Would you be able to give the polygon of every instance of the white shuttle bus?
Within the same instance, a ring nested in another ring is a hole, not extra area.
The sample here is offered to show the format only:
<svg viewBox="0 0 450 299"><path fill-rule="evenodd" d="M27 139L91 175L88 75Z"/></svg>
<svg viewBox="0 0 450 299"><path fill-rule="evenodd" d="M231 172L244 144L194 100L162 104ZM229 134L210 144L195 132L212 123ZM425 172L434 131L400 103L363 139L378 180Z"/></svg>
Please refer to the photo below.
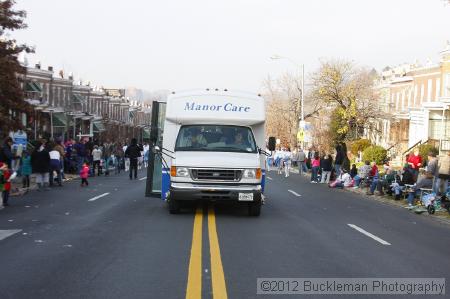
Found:
<svg viewBox="0 0 450 299"><path fill-rule="evenodd" d="M168 203L170 213L178 213L183 202L204 201L202 200L237 202L248 207L249 215L259 216L261 208L265 182L265 142L265 101L261 96L246 93L223 90L207 90L173 93L167 98L166 114L163 137L163 149L158 149L164 159L162 174L162 190L161 195Z"/></svg>

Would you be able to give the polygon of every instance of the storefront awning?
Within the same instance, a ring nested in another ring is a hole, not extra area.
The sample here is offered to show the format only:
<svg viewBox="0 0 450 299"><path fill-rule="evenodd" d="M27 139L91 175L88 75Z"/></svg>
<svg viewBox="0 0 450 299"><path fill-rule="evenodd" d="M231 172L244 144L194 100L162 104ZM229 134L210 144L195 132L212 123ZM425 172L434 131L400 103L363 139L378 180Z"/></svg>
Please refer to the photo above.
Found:
<svg viewBox="0 0 450 299"><path fill-rule="evenodd" d="M150 139L150 130L148 129L144 129L143 134L143 139Z"/></svg>
<svg viewBox="0 0 450 299"><path fill-rule="evenodd" d="M103 123L99 122L94 122L93 124L93 128L94 132L98 132L105 131L105 127L104 127Z"/></svg>
<svg viewBox="0 0 450 299"><path fill-rule="evenodd" d="M29 80L26 84L25 88L26 92L32 92L41 93L42 91L42 89L39 83L34 82L30 81Z"/></svg>
<svg viewBox="0 0 450 299"><path fill-rule="evenodd" d="M73 94L72 100L74 104L78 104L80 105L85 101L83 97L81 95L77 94Z"/></svg>
<svg viewBox="0 0 450 299"><path fill-rule="evenodd" d="M65 114L63 113L54 113L52 117L53 117L53 127L66 127L67 125L67 118Z"/></svg>

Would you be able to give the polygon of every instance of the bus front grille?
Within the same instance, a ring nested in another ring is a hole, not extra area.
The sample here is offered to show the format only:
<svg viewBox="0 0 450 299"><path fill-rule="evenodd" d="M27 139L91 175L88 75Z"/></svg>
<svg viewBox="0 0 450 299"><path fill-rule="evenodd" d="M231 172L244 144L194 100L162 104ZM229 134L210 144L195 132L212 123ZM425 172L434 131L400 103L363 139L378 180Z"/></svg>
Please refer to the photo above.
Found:
<svg viewBox="0 0 450 299"><path fill-rule="evenodd" d="M193 180L206 181L239 181L241 178L242 172L241 170L231 169L204 169L198 168L200 169L191 169L191 175Z"/></svg>

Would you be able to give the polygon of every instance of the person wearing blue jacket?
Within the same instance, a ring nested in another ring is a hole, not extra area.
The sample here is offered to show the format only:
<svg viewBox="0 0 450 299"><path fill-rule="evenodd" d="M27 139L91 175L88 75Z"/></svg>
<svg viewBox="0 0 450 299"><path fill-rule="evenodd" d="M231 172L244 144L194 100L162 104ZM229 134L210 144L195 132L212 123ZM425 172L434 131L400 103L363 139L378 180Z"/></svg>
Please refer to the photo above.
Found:
<svg viewBox="0 0 450 299"><path fill-rule="evenodd" d="M28 152L29 151L24 151L23 155L21 159L21 171L23 188L29 188L30 186L30 176L32 172L31 161L31 157Z"/></svg>
<svg viewBox="0 0 450 299"><path fill-rule="evenodd" d="M8 165L8 169L9 167L11 170L11 165L13 157L12 148L13 141L11 137L7 137L4 141L4 142L1 148L0 149L0 162L2 162Z"/></svg>

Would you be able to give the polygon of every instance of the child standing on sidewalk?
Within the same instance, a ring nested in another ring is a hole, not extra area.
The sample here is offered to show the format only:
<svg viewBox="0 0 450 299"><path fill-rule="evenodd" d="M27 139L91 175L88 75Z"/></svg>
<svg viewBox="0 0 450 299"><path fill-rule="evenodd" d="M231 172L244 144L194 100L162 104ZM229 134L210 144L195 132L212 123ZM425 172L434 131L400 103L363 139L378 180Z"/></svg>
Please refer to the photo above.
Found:
<svg viewBox="0 0 450 299"><path fill-rule="evenodd" d="M317 152L314 154L314 158L311 163L312 169L311 179L311 183L318 183L318 178L320 167L320 158L318 153Z"/></svg>
<svg viewBox="0 0 450 299"><path fill-rule="evenodd" d="M3 174L4 169L6 168L4 163L0 162L0 197L1 197L0 199L3 199L3 193L5 181ZM3 204L3 200L0 200L0 210L4 208Z"/></svg>
<svg viewBox="0 0 450 299"><path fill-rule="evenodd" d="M31 163L31 157L27 151L24 151L23 158L22 156L21 163L21 174L23 178L22 179L23 184L23 188L29 188L30 186L30 176L32 172Z"/></svg>
<svg viewBox="0 0 450 299"><path fill-rule="evenodd" d="M84 185L88 186L89 184L87 179L88 179L89 174L90 170L88 162L84 163L81 169L80 173L81 183L81 187L85 186Z"/></svg>
<svg viewBox="0 0 450 299"><path fill-rule="evenodd" d="M3 181L4 182L2 194L3 200L3 205L4 207L9 206L8 201L11 188L11 184L10 180L11 176L11 172L8 168L8 166L7 164L3 164L5 165L0 169L2 169L2 173Z"/></svg>

